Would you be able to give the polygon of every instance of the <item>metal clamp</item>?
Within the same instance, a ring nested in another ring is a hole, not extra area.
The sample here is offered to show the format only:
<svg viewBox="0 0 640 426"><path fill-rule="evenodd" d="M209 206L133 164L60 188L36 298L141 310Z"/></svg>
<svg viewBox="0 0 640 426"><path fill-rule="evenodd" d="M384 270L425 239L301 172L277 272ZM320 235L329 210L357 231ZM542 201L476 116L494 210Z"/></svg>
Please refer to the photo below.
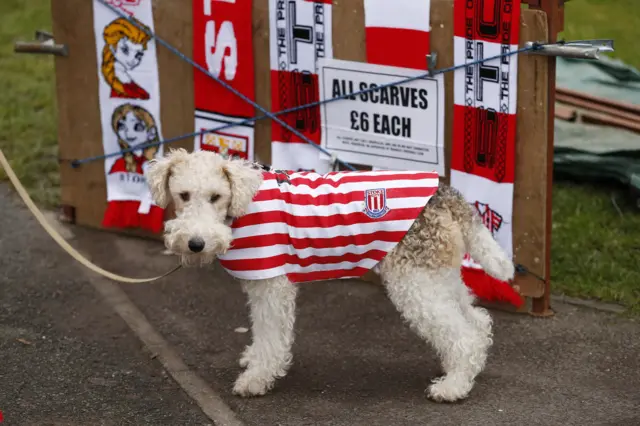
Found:
<svg viewBox="0 0 640 426"><path fill-rule="evenodd" d="M44 54L52 54L58 56L68 56L68 47L64 44L56 44L52 34L38 29L35 34L36 42L16 42L14 45L14 52L17 53Z"/></svg>
<svg viewBox="0 0 640 426"><path fill-rule="evenodd" d="M427 67L427 72L429 76L432 76L433 72L435 69L437 61L437 53L433 52L431 53L426 55Z"/></svg>
<svg viewBox="0 0 640 426"><path fill-rule="evenodd" d="M609 39L598 39L596 40L582 40L566 42L561 42L553 44L546 44L535 42L526 42L526 47L534 47L536 48L528 53L547 56L556 56L568 58L587 59L599 59L600 52L610 52L614 51L613 40Z"/></svg>

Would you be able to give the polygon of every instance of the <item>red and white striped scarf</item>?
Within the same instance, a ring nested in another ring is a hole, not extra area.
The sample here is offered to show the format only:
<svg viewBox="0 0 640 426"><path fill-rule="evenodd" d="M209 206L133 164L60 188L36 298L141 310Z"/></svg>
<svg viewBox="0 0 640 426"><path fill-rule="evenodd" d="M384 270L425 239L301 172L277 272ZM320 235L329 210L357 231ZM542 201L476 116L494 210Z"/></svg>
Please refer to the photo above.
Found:
<svg viewBox="0 0 640 426"><path fill-rule="evenodd" d="M451 185L460 191L469 203L473 205L494 237L508 255L512 258L512 226L516 125L517 85L517 54L469 66L454 72L454 99L453 140L451 164ZM495 0L490 2L475 0L454 0L454 64L459 65L518 50L520 21L520 0ZM463 276L466 283L480 297L486 300L506 300L518 305L522 303L519 297L506 283L502 283L487 275L477 263L467 255L463 263Z"/></svg>
<svg viewBox="0 0 640 426"><path fill-rule="evenodd" d="M248 0L229 1L201 0L193 0L193 55L195 62L208 70L212 74L250 99L255 101L254 64L252 29L252 2ZM194 68L195 132L238 122L255 115L254 107L199 70ZM254 124L250 123L227 128L218 132L198 135L195 139L194 150L206 150L251 160L254 158Z"/></svg>
<svg viewBox="0 0 640 426"><path fill-rule="evenodd" d="M221 265L233 276L243 279L264 279L285 275L293 282L303 282L332 279L360 277L377 264L393 249L404 236L438 188L438 174L431 172L334 172L322 175L309 172L264 172L264 181L245 214L232 223L233 235L232 249L219 257Z"/></svg>
<svg viewBox="0 0 640 426"><path fill-rule="evenodd" d="M318 58L332 58L332 0L269 0L269 27L272 111L280 111L319 101L318 76L316 72L316 62ZM292 170L311 170L322 173L330 170L330 161L320 158L317 148L313 147L286 128L274 121L272 123L271 163L274 168ZM298 131L314 143L319 145L321 140L320 107L316 106L280 116L281 120Z"/></svg>

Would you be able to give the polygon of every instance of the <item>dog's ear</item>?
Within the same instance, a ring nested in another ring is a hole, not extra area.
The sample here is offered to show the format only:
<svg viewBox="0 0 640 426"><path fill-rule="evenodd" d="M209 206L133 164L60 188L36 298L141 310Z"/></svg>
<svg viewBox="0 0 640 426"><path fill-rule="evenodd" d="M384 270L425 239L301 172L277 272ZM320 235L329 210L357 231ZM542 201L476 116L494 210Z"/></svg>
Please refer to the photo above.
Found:
<svg viewBox="0 0 640 426"><path fill-rule="evenodd" d="M257 192L263 180L262 170L253 163L239 159L224 160L223 171L230 182L231 190L231 199L228 211L228 216L236 218L243 215L245 210L252 200Z"/></svg>
<svg viewBox="0 0 640 426"><path fill-rule="evenodd" d="M187 150L181 149L170 150L166 156L161 158L150 160L147 172L147 178L149 185L151 194L154 201L160 208L166 208L171 200L168 184L171 173L171 167L178 162L183 161L188 154Z"/></svg>

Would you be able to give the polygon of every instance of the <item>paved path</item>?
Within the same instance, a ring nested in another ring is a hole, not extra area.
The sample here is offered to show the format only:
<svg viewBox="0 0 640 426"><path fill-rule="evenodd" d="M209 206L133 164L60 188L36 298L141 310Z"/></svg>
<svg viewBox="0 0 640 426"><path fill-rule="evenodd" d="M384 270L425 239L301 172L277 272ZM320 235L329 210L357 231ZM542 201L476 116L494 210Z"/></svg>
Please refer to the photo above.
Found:
<svg viewBox="0 0 640 426"><path fill-rule="evenodd" d="M438 404L427 401L422 394L429 379L440 372L434 353L407 329L378 286L351 281L306 285L301 292L293 366L288 377L280 381L270 396L240 400L229 393L239 369L236 359L251 335L234 331L239 327L248 327L246 302L238 286L214 268L203 270L183 270L159 283L120 287L193 372L205 381L247 425L514 425L640 425L640 322L569 305L556 305L557 316L545 320L494 311L496 339L486 369L468 400L455 404ZM202 425L209 420L163 371L114 311L102 302L83 271L49 240L17 202L9 202L6 188L0 187L0 304L0 407L6 418L26 420L9 424L117 424ZM73 245L90 254L97 263L117 273L140 277L158 274L172 266L174 259L161 255L161 243L119 237L73 227ZM17 338L28 340L32 345L19 342Z"/></svg>
<svg viewBox="0 0 640 426"><path fill-rule="evenodd" d="M0 185L0 302L0 408L6 425L204 425L212 423L172 380L117 314L101 298L79 268L39 227L13 196L8 196L8 187Z"/></svg>

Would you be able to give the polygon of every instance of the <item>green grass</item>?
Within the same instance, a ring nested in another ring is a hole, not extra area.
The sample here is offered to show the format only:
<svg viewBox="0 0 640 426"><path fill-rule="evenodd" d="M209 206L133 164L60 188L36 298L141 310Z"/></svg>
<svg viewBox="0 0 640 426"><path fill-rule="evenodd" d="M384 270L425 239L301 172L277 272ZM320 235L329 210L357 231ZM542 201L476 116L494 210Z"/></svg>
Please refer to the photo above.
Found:
<svg viewBox="0 0 640 426"><path fill-rule="evenodd" d="M625 206L619 191L616 196L623 213L622 218L611 201L611 188L557 182L554 186L554 213L552 259L553 292L623 303L640 313L640 214ZM0 0L0 78L4 89L0 109L0 145L36 202L45 207L55 206L59 196L59 183L56 138L56 120L53 59L47 56L13 54L13 42L19 40L32 40L35 29L51 30L49 0ZM636 37L640 32L640 0L571 0L566 5L565 32L560 36L566 39L615 38L615 57L640 68L640 52L637 47ZM0 179L5 178L0 170Z"/></svg>
<svg viewBox="0 0 640 426"><path fill-rule="evenodd" d="M627 306L633 311L640 314L640 212L625 199L625 194L617 188L606 188L587 185L577 185L566 182L556 182L554 186L552 246L552 288L554 293L563 293L571 296L596 299L609 302L617 302Z"/></svg>
<svg viewBox="0 0 640 426"><path fill-rule="evenodd" d="M8 158L13 168L36 202L47 207L53 206L59 198L59 175L57 157L55 93L55 77L52 57L47 55L14 54L13 45L15 41L32 41L36 29L51 30L50 0L0 0L0 78L2 90L2 98L0 102L0 147ZM4 172L0 169L0 180L5 178Z"/></svg>
<svg viewBox="0 0 640 426"><path fill-rule="evenodd" d="M568 295L624 304L640 314L640 213L624 203L625 195L622 190L602 185L574 184L555 181L553 197L552 269L552 287L554 292ZM565 19L564 32L558 36L567 40L610 38L614 40L615 51L611 56L618 58L631 65L640 68L640 51L636 40L640 32L640 0L571 0L565 4ZM611 200L612 193L622 211L622 217Z"/></svg>
<svg viewBox="0 0 640 426"><path fill-rule="evenodd" d="M640 2L636 0L569 0L565 5L565 19L564 32L559 36L565 40L594 39L610 38L614 40L615 53L612 55L635 67L640 68L640 52L638 48L638 36L640 32Z"/></svg>

